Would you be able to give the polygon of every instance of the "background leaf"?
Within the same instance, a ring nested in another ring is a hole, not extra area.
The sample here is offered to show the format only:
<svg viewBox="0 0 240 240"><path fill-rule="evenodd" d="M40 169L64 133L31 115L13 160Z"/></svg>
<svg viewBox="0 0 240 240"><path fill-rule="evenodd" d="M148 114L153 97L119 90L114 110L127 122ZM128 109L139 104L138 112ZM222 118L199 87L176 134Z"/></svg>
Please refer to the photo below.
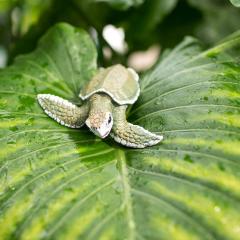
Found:
<svg viewBox="0 0 240 240"><path fill-rule="evenodd" d="M238 0L230 0L231 3L237 7L240 7L240 1Z"/></svg>
<svg viewBox="0 0 240 240"><path fill-rule="evenodd" d="M118 9L125 10L129 8L129 7L133 7L133 6L135 7L140 5L146 0L92 0L95 2L104 2L108 3L114 7Z"/></svg>
<svg viewBox="0 0 240 240"><path fill-rule="evenodd" d="M4 60L8 56L8 64L11 64L14 58L18 55L30 52L36 47L38 39L52 26L56 23L61 22L66 22L90 32L96 41L99 55L99 61L102 66L106 66L120 62L124 64L128 63L129 58L137 51L144 51L154 46L161 48L172 47L179 43L185 35L195 36L208 46L210 46L238 29L240 20L240 9L233 6L228 0L224 1L214 0L203 0L199 1L195 0L119 0L115 1L109 0L73 0L65 1L53 0L45 1L17 0L7 1L0 1L0 67L5 66L5 61L1 65L2 51L4 54ZM124 54L120 54L113 49L107 44L102 35L103 29L109 24L113 25L124 30L127 50ZM107 48L110 53L108 56L104 53Z"/></svg>
<svg viewBox="0 0 240 240"><path fill-rule="evenodd" d="M165 52L157 65L141 79L141 96L129 113L129 119L133 122L141 125L152 131L163 132L165 138L163 142L155 147L138 150L125 148L109 140L103 141L96 137L86 128L75 130L61 126L46 116L37 103L36 98L37 93L52 93L77 102L76 95L84 82L91 78L96 69L96 50L88 35L83 31L66 24L59 24L51 29L40 41L36 50L31 54L18 57L13 65L0 73L0 145L0 239L9 239L160 239L238 239L240 226L239 153L240 132L239 128L240 104L239 86L240 74L239 56L240 42L240 32L236 33L209 50L203 51L199 42L192 38L187 38L173 50Z"/></svg>
<svg viewBox="0 0 240 240"><path fill-rule="evenodd" d="M219 1L213 0L215 1L209 1L205 0L201 1L193 0L188 0L189 4L197 9L201 11L203 17L202 21L197 24L195 31L195 35L203 41L208 44L213 44L222 39L222 38L239 29L238 24L240 21L240 9L234 7L226 1L224 1L219 4Z"/></svg>

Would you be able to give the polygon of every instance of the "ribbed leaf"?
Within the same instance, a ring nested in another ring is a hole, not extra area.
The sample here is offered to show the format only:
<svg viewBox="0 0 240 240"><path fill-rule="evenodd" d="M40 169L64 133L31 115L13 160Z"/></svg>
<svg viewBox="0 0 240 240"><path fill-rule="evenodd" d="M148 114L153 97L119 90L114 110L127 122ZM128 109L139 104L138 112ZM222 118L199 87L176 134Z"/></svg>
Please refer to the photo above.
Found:
<svg viewBox="0 0 240 240"><path fill-rule="evenodd" d="M141 80L141 95L136 105L132 106L129 116L129 120L155 132L162 132L165 138L161 144L154 147L141 150L127 149L109 140L103 141L94 136L85 128L78 130L69 129L59 125L45 115L35 99L38 93L51 93L76 101L76 96L82 84L92 76L96 68L96 51L87 33L65 24L61 24L52 28L39 43L36 51L29 55L18 57L13 66L0 73L0 145L0 239L111 239L127 240L140 239L239 239L240 225L240 177L240 147L240 93L240 66L234 56L238 54L240 43L240 34L236 33L212 49L204 51L196 40L188 38L170 52L166 52L155 68L147 73Z"/></svg>

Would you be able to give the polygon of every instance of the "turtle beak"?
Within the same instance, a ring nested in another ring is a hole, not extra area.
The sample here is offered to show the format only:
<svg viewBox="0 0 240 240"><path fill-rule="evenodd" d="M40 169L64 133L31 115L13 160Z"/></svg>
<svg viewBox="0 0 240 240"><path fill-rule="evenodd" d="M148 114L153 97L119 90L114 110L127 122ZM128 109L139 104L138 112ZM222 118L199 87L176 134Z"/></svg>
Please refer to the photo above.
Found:
<svg viewBox="0 0 240 240"><path fill-rule="evenodd" d="M105 129L97 129L97 134L100 138L104 139L105 138L109 135L110 131L111 130Z"/></svg>
<svg viewBox="0 0 240 240"><path fill-rule="evenodd" d="M93 133L99 137L103 139L104 138L106 138L109 134L111 130L112 125L111 127L104 125L106 126L102 126L99 128L95 128L91 126L90 121L89 122L87 119L86 124Z"/></svg>

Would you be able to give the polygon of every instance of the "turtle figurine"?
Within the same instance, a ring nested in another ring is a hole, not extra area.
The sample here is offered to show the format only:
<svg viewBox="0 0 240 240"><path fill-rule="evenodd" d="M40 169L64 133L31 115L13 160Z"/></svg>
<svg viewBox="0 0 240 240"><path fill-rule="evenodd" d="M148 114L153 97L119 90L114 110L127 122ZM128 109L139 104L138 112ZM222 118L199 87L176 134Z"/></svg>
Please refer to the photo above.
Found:
<svg viewBox="0 0 240 240"><path fill-rule="evenodd" d="M72 128L79 128L86 124L92 132L101 138L106 138L109 134L117 142L128 147L137 148L142 148L154 145L160 142L163 138L163 136L152 133L137 125L133 125L126 120L126 111L127 107L135 102L139 96L140 92L140 89L138 81L139 78L137 73L132 69L119 64L106 68L100 68L96 75L81 89L79 96L83 101L82 105L78 106L60 97L48 94L38 94L37 98L41 106L44 110L46 114L58 122L62 125Z"/></svg>

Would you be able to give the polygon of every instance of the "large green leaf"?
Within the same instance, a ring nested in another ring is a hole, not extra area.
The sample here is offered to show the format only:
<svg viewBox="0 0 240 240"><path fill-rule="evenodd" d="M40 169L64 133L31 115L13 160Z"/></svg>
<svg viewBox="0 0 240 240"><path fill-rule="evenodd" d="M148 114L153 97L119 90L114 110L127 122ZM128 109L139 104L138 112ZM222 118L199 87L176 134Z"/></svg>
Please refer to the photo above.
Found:
<svg viewBox="0 0 240 240"><path fill-rule="evenodd" d="M141 80L142 93L137 104L133 106L129 114L129 120L156 132L163 132L165 138L163 142L155 147L138 150L125 148L109 140L103 141L94 136L85 128L79 130L69 129L59 125L45 115L37 104L36 97L37 93L51 93L76 101L76 96L81 85L93 75L96 68L96 51L87 33L65 24L59 24L51 29L41 40L35 52L25 56L18 57L13 65L0 73L0 145L0 239L111 239L152 239L239 239L240 223L240 188L240 167L239 163L240 155L240 93L240 66L235 57L239 53L240 33L235 34L211 49L204 51L196 40L188 38L170 52L166 52L155 68L147 73Z"/></svg>

